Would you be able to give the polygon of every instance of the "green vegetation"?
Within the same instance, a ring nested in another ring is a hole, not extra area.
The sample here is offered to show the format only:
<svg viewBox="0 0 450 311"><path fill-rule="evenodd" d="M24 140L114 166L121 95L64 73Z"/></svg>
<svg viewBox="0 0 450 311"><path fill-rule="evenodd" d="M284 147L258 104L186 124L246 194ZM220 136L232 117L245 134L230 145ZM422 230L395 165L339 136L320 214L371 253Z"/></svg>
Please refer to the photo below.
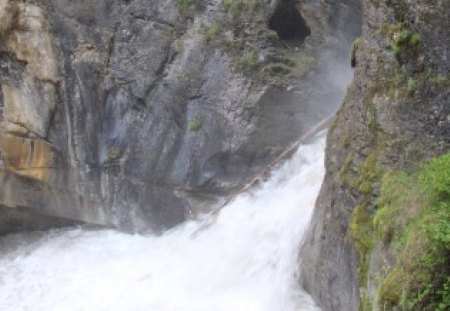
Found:
<svg viewBox="0 0 450 311"><path fill-rule="evenodd" d="M395 33L399 33L404 27L404 23L400 22L401 23L394 24L384 23L381 28L381 32L384 36L392 38L393 37Z"/></svg>
<svg viewBox="0 0 450 311"><path fill-rule="evenodd" d="M192 131L196 132L200 130L202 128L203 124L203 119L199 116L197 116L190 120L189 125L189 129Z"/></svg>
<svg viewBox="0 0 450 311"><path fill-rule="evenodd" d="M410 37L409 38L409 43L413 46L418 46L420 43L420 36L416 33L412 33Z"/></svg>
<svg viewBox="0 0 450 311"><path fill-rule="evenodd" d="M420 42L420 38L418 34L414 33L407 29L403 29L400 33L394 35L394 41L392 45L391 46L392 51L396 54L399 54L402 50L402 48L409 47L417 47Z"/></svg>
<svg viewBox="0 0 450 311"><path fill-rule="evenodd" d="M316 60L312 55L317 55L315 49L322 41L322 35L310 36L305 42L296 44L285 43L280 40L276 31L269 29L267 22L267 11L269 4L266 0L221 0L222 6L229 15L220 22L222 30L218 31L217 27L206 34L206 41L214 40L222 31L223 35L217 46L224 52L230 55L235 61L234 70L263 84L288 86L292 80L301 76L313 66Z"/></svg>
<svg viewBox="0 0 450 311"><path fill-rule="evenodd" d="M414 79L410 77L409 79L408 77L407 84L407 89L409 93L414 93L417 89L417 84L414 80Z"/></svg>
<svg viewBox="0 0 450 311"><path fill-rule="evenodd" d="M445 75L441 74L438 74L435 79L436 79L436 82L441 83L443 83L447 81L448 79Z"/></svg>
<svg viewBox="0 0 450 311"><path fill-rule="evenodd" d="M258 60L259 58L259 53L256 51L250 51L245 53L237 60L236 65L236 69L237 69L244 72L249 72L254 70L258 68L259 64Z"/></svg>
<svg viewBox="0 0 450 311"><path fill-rule="evenodd" d="M373 309L372 303L370 299L367 295L368 294L363 293L361 299L359 310L362 311L372 311Z"/></svg>
<svg viewBox="0 0 450 311"><path fill-rule="evenodd" d="M205 38L207 42L214 41L212 40L216 39L221 32L221 25L218 23L214 23L210 28L206 34L206 36Z"/></svg>
<svg viewBox="0 0 450 311"><path fill-rule="evenodd" d="M356 55L357 52L361 44L362 39L360 38L362 37L357 37L353 42L351 48L351 66L354 67L355 67L357 62Z"/></svg>
<svg viewBox="0 0 450 311"><path fill-rule="evenodd" d="M448 310L450 306L450 277L448 273L450 269L450 153L432 160L419 173L409 174L402 172L391 173L384 176L378 203L379 208L373 222L376 237L391 248L396 255L397 262L380 281L378 292L380 307L389 309L396 307L402 310Z"/></svg>
<svg viewBox="0 0 450 311"><path fill-rule="evenodd" d="M360 286L364 287L367 282L368 273L368 269L370 261L370 251L372 250L374 242L373 235L373 217L372 213L368 211L366 204L362 203L354 207L349 225L349 231L355 243L359 258L358 268L357 268Z"/></svg>
<svg viewBox="0 0 450 311"><path fill-rule="evenodd" d="M266 83L276 84L288 80L297 78L303 75L308 69L312 67L316 59L310 56L303 51L282 51L276 60L258 62L257 67L256 65L258 79Z"/></svg>
<svg viewBox="0 0 450 311"><path fill-rule="evenodd" d="M114 160L120 157L120 152L118 148L116 147L112 147L107 150L107 156L109 161Z"/></svg>
<svg viewBox="0 0 450 311"><path fill-rule="evenodd" d="M431 78L431 80L437 87L442 88L446 88L450 87L450 75L439 74L434 77Z"/></svg>
<svg viewBox="0 0 450 311"><path fill-rule="evenodd" d="M391 267L384 267L388 270L376 280L378 288L377 292L379 307L383 310L448 310L450 305L450 217L450 153L432 160L416 173L394 172L386 173L382 178L380 196L376 203L376 210L371 209L367 196L373 192L372 186L381 175L381 170L377 168L375 158L370 156L358 166L357 188L366 198L354 208L349 225L349 230L359 256L358 270L360 285L363 289L367 285L370 255L376 243L382 243L396 259L396 263ZM370 299L363 293L361 297L360 310L370 310Z"/></svg>
<svg viewBox="0 0 450 311"><path fill-rule="evenodd" d="M177 7L180 12L184 12L193 4L193 0L177 0L176 5L177 3Z"/></svg>
<svg viewBox="0 0 450 311"><path fill-rule="evenodd" d="M341 186L342 185L348 185L349 183L349 172L354 159L354 157L353 153L346 155L346 157L344 163L341 168L339 174L339 178Z"/></svg>
<svg viewBox="0 0 450 311"><path fill-rule="evenodd" d="M235 4L235 1L233 0L222 0L222 4L226 11L228 11L232 10Z"/></svg>
<svg viewBox="0 0 450 311"><path fill-rule="evenodd" d="M226 11L229 12L236 13L240 10L249 9L253 9L263 4L265 0L222 0L222 4Z"/></svg>
<svg viewBox="0 0 450 311"><path fill-rule="evenodd" d="M423 84L429 80L432 81L425 72L419 73L414 73L413 77L409 76L408 72L405 65L384 67L380 65L377 69L377 81L373 83L370 89L370 92L379 96L386 96L396 101L408 98L423 87Z"/></svg>
<svg viewBox="0 0 450 311"><path fill-rule="evenodd" d="M373 233L374 229L373 221L374 211L370 206L369 202L374 190L374 185L378 183L382 177L383 172L377 163L377 151L373 150L365 160L357 166L357 174L351 183L350 187L360 193L362 197L361 201L353 210L349 225L349 231L350 235L355 242L355 246L359 256L358 269L359 282L361 287L365 287L368 277L368 269L370 261L370 257L371 251L375 242ZM351 160L347 159L345 164ZM353 162L353 157L351 161Z"/></svg>
<svg viewBox="0 0 450 311"><path fill-rule="evenodd" d="M358 173L357 177L353 181L351 187L360 191L364 195L370 195L372 192L372 184L380 180L382 176L382 170L377 166L376 159L376 153L372 152L365 161L358 165L357 171Z"/></svg>
<svg viewBox="0 0 450 311"><path fill-rule="evenodd" d="M276 61L268 62L263 59L258 51L252 49L244 53L236 62L235 69L245 74L251 74L253 77L265 82L269 82L276 83L276 77L279 77L280 81L284 78L292 78L299 77L311 67L315 60L314 58L299 52L293 52L289 51L282 54L280 58Z"/></svg>
<svg viewBox="0 0 450 311"><path fill-rule="evenodd" d="M414 50L420 43L420 38L419 34L413 32L404 25L404 23L390 24L385 23L381 29L381 33L392 40L391 49L394 54L398 56L405 50Z"/></svg>

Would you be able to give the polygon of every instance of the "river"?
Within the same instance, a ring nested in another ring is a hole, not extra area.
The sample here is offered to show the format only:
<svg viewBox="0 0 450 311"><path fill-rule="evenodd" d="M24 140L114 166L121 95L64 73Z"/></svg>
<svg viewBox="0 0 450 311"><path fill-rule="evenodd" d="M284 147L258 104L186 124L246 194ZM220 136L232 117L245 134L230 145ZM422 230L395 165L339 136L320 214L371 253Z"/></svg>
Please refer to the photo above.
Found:
<svg viewBox="0 0 450 311"><path fill-rule="evenodd" d="M309 222L324 173L323 163L325 139L323 132L313 143L300 146L296 153L270 176L268 180L249 192L240 196L225 207L210 226L204 226L204 220L190 221L159 236L151 235L131 235L112 230L92 230L83 227L22 234L14 234L0 239L0 310L59 311L63 310L110 311L120 310L131 311L236 311L263 311L318 310L310 298L298 285L298 250L305 230Z"/></svg>

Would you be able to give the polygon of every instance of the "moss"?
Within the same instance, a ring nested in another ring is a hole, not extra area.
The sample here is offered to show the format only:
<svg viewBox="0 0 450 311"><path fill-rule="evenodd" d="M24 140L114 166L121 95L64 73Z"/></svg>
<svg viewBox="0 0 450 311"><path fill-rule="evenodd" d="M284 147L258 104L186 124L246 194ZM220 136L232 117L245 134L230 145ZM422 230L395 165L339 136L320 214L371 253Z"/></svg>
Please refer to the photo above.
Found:
<svg viewBox="0 0 450 311"><path fill-rule="evenodd" d="M340 170L339 174L339 178L341 185L346 185L348 184L350 179L349 174L350 169L354 159L354 157L353 153L349 154L348 154Z"/></svg>
<svg viewBox="0 0 450 311"><path fill-rule="evenodd" d="M259 68L260 70L258 74L259 78L262 82L267 83L276 84L280 82L300 77L312 67L316 60L315 58L310 56L303 52L299 51L286 51L281 54L279 59L263 64Z"/></svg>
<svg viewBox="0 0 450 311"><path fill-rule="evenodd" d="M385 243L390 243L393 236L398 236L400 231L404 229L406 224L413 218L417 217L418 209L422 204L420 195L414 187L415 181L406 173L399 172L397 173L388 173L383 176L381 188L381 195L378 200L377 204L379 205L376 215L374 219L374 224L378 239L381 239ZM401 206L410 206L408 213L402 211ZM402 214L402 218L398 216Z"/></svg>
<svg viewBox="0 0 450 311"><path fill-rule="evenodd" d="M380 30L381 34L388 38L392 38L396 32L397 33L400 32L404 27L404 23L402 22L394 24L384 23L382 26Z"/></svg>
<svg viewBox="0 0 450 311"><path fill-rule="evenodd" d="M379 65L376 71L376 75L374 81L369 87L369 93L372 94L372 105L376 106L373 100L377 97L387 97L392 100L398 101L399 100L405 99L414 94L417 89L422 85L421 81L428 79L422 75L415 75L414 78L410 77L409 76L405 65L399 66L391 66Z"/></svg>
<svg viewBox="0 0 450 311"><path fill-rule="evenodd" d="M324 42L322 34L313 34L302 42L285 42L280 40L276 31L270 29L267 20L267 13L271 10L269 2L262 0L221 0L222 6L227 15L221 22L225 38L220 43L221 50L235 59L234 69L260 84L282 86L291 85L293 80L301 76L315 64L316 59L310 55L316 55L317 47ZM268 53L260 52L260 50Z"/></svg>
<svg viewBox="0 0 450 311"><path fill-rule="evenodd" d="M118 148L116 147L112 147L108 149L107 154L108 160L110 160L111 161L116 159L119 158L120 154L120 152Z"/></svg>
<svg viewBox="0 0 450 311"><path fill-rule="evenodd" d="M390 24L386 23L381 27L380 31L387 39L391 41L390 48L392 52L396 55L398 60L401 62L402 54L406 54L408 59L417 52L417 48L420 44L421 40L419 34L414 32L410 29L406 27L405 23L401 22L396 24Z"/></svg>
<svg viewBox="0 0 450 311"><path fill-rule="evenodd" d="M235 66L237 70L241 71L245 73L256 70L259 66L259 53L256 51L249 51L245 53L237 60L237 61Z"/></svg>
<svg viewBox="0 0 450 311"><path fill-rule="evenodd" d="M224 10L229 11L233 8L234 2L234 0L222 0L222 6L226 9Z"/></svg>
<svg viewBox="0 0 450 311"><path fill-rule="evenodd" d="M364 195L369 195L371 194L373 190L372 185L370 182L364 182L360 184L358 188L359 192Z"/></svg>
<svg viewBox="0 0 450 311"><path fill-rule="evenodd" d="M282 74L286 75L294 73L293 72L293 68L283 63L269 63L262 68L262 71L263 75L267 75Z"/></svg>
<svg viewBox="0 0 450 311"><path fill-rule="evenodd" d="M189 125L189 129L194 132L196 132L200 130L202 128L203 124L203 119L199 116L197 116L190 120Z"/></svg>
<svg viewBox="0 0 450 311"><path fill-rule="evenodd" d="M450 81L449 77L442 74L438 74L434 79L437 83L442 84L448 83L449 79Z"/></svg>
<svg viewBox="0 0 450 311"><path fill-rule="evenodd" d="M409 43L413 46L418 46L421 40L420 41L420 37L417 33L413 33L410 37L409 39Z"/></svg>
<svg viewBox="0 0 450 311"><path fill-rule="evenodd" d="M179 38L174 41L174 43L176 48L178 52L183 52L185 48L184 43L185 42L181 39Z"/></svg>
<svg viewBox="0 0 450 311"><path fill-rule="evenodd" d="M399 54L403 51L402 50L401 46L397 44L393 44L392 46L391 44L391 48L390 46L392 52L396 55L401 55Z"/></svg>
<svg viewBox="0 0 450 311"><path fill-rule="evenodd" d="M408 28L404 22L394 24L390 24L386 23L381 27L380 32L390 43L389 47L391 52L395 55L397 60L400 65L407 64L412 62L416 62L419 55L419 48L421 41L420 35ZM416 71L420 71L424 68L416 68Z"/></svg>
<svg viewBox="0 0 450 311"><path fill-rule="evenodd" d="M238 11L248 9L253 9L260 6L264 4L264 0L222 0L222 5L227 12L237 13Z"/></svg>
<svg viewBox="0 0 450 311"><path fill-rule="evenodd" d="M206 32L205 40L208 42L215 40L221 32L221 25L218 23L214 23L209 29L207 33Z"/></svg>
<svg viewBox="0 0 450 311"><path fill-rule="evenodd" d="M176 4L179 11L183 13L184 12L185 12L194 4L194 0L177 0Z"/></svg>
<svg viewBox="0 0 450 311"><path fill-rule="evenodd" d="M351 66L354 67L356 66L356 55L358 50L360 46L362 41L360 37L357 37L353 42L351 48Z"/></svg>
<svg viewBox="0 0 450 311"><path fill-rule="evenodd" d="M404 288L403 287L405 283L407 283L409 278L407 273L403 269L399 269L387 276L383 281L377 292L380 302L380 308L385 309L391 307L399 302L404 292Z"/></svg>
<svg viewBox="0 0 450 311"><path fill-rule="evenodd" d="M280 41L280 39L276 31L269 29L267 32L267 37L270 43L271 42L273 44L278 44Z"/></svg>
<svg viewBox="0 0 450 311"><path fill-rule="evenodd" d="M382 170L378 167L377 162L377 152L373 151L366 159L365 161L358 165L357 172L358 173L356 177L353 181L351 185L353 189L356 189L362 192L362 194L368 195L371 194L372 186L373 183L377 182L381 179L382 175Z"/></svg>
<svg viewBox="0 0 450 311"><path fill-rule="evenodd" d="M350 235L355 242L355 246L358 253L359 260L357 269L359 278L360 287L365 287L368 279L368 269L370 260L370 256L374 243L374 228L373 221L374 211L371 205L372 196L375 188L382 176L383 171L377 166L377 156L378 152L375 148L364 161L358 165L356 176L351 183L350 187L361 194L361 201L353 210L349 226L349 231Z"/></svg>
<svg viewBox="0 0 450 311"><path fill-rule="evenodd" d="M294 77L298 77L300 76L308 70L316 61L314 57L307 54L303 52L299 52L287 51L284 54L284 62L291 65L292 68L292 72Z"/></svg>
<svg viewBox="0 0 450 311"><path fill-rule="evenodd" d="M334 118L334 119L331 124L329 129L329 133L332 134L337 127L338 124L337 119L338 118Z"/></svg>
<svg viewBox="0 0 450 311"><path fill-rule="evenodd" d="M364 293L361 298L359 306L359 311L372 311L373 309L372 303L369 297Z"/></svg>
<svg viewBox="0 0 450 311"><path fill-rule="evenodd" d="M450 87L450 75L447 75L439 74L434 77L431 78L431 80L435 87L439 88L437 89L445 90Z"/></svg>
<svg viewBox="0 0 450 311"><path fill-rule="evenodd" d="M397 258L397 262L380 281L378 292L378 299L381 308L407 310L447 310L450 306L450 289L449 276L441 271L450 271L450 153L433 160L416 173L409 174L402 172L396 172L388 174L383 178L380 197L378 201L379 208L374 220L374 226L377 233L377 237L394 251Z"/></svg>
<svg viewBox="0 0 450 311"><path fill-rule="evenodd" d="M417 89L417 82L413 80L415 79L411 78L408 78L407 83L407 89L409 93L414 93Z"/></svg>
<svg viewBox="0 0 450 311"><path fill-rule="evenodd" d="M367 208L367 204L362 203L356 206L353 210L350 221L349 227L349 231L352 238L354 240L359 259L357 271L358 271L359 281L360 286L364 287L367 282L368 276L368 270L370 258L370 254L373 247L374 240L373 239L373 217Z"/></svg>

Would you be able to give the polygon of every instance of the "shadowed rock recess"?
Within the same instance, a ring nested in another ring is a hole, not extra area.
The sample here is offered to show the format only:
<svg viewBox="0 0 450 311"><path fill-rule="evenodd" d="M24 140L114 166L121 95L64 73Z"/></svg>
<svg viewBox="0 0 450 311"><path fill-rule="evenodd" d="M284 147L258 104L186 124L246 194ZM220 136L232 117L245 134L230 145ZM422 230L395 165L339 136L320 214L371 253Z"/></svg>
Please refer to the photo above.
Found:
<svg viewBox="0 0 450 311"><path fill-rule="evenodd" d="M394 307L379 300L379 287L389 270L399 258L394 246L382 241L378 241L373 228L383 174L391 172L413 172L428 160L450 151L450 67L448 57L450 53L450 2L445 0L440 1L414 0L380 0L376 1L364 1L362 34L356 54L356 68L354 82L349 88L344 102L328 134L326 154L326 175L301 255L302 283L324 310L438 310L434 308L412 307L400 306ZM406 288L406 280L397 279L390 290ZM412 257L423 256L418 250L408 255ZM399 303L400 297L393 297L388 303ZM445 276L448 271L440 268L437 273ZM411 215L398 215L406 221Z"/></svg>
<svg viewBox="0 0 450 311"><path fill-rule="evenodd" d="M336 109L337 102L328 99L342 97L342 87L328 87L325 95L320 92L328 82L323 77L328 58L333 57L345 64L349 43L354 35L344 29L350 11L346 2L324 1L235 1L223 3L219 1L99 0L36 0L32 1L0 0L0 199L1 233L45 227L47 217L47 226L67 224L67 219L135 231L149 230L156 231L171 227L202 211L193 202L217 199L241 187L248 178L273 159L303 132Z"/></svg>
<svg viewBox="0 0 450 311"><path fill-rule="evenodd" d="M277 6L269 21L269 26L272 30L276 31L279 37L284 40L303 40L310 35L311 35L311 31L302 16L300 11L296 10L295 5L296 1L281 1Z"/></svg>

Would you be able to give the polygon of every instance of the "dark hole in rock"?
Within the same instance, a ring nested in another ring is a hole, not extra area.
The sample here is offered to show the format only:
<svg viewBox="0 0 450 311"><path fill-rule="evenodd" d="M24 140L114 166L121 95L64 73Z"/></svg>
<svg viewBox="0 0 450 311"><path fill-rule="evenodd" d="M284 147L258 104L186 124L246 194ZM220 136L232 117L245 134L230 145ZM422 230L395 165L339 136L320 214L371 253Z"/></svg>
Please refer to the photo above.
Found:
<svg viewBox="0 0 450 311"><path fill-rule="evenodd" d="M269 28L277 32L278 36L282 39L288 41L295 41L302 42L307 36L311 35L311 31L301 14L296 5L297 1L293 0L284 0L279 3L276 9L269 21Z"/></svg>

